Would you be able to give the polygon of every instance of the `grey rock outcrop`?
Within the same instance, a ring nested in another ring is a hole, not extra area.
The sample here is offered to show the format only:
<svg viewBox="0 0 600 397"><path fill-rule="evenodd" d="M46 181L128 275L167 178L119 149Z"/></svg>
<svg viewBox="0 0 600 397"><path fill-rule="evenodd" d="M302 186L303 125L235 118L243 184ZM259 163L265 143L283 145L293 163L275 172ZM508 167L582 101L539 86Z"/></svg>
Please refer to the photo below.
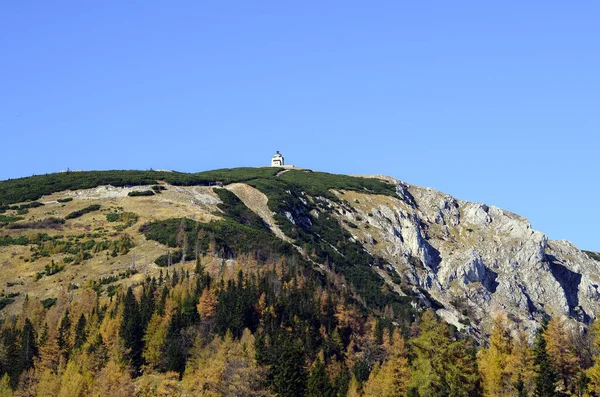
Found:
<svg viewBox="0 0 600 397"><path fill-rule="evenodd" d="M535 329L543 313L551 315L567 315L584 323L594 318L600 307L600 262L593 260L568 241L549 241L546 235L533 229L525 218L493 206L462 201L432 189L413 186L395 180L398 198L370 195L353 192L339 192L355 210L338 212L340 218L346 218L359 228L345 227L357 241L361 241L368 251L381 256L389 262L407 285L426 289L433 298L443 306L439 314L462 329L469 321L476 328L484 327L496 311L503 311L529 329Z"/></svg>

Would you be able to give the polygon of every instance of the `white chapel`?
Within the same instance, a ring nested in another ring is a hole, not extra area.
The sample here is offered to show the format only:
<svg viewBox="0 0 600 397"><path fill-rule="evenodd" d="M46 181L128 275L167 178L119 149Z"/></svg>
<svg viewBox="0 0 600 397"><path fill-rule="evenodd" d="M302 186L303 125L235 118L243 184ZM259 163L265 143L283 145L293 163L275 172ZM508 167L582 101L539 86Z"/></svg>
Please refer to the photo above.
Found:
<svg viewBox="0 0 600 397"><path fill-rule="evenodd" d="M271 160L271 166L284 166L284 158L280 153L278 150L273 156Z"/></svg>

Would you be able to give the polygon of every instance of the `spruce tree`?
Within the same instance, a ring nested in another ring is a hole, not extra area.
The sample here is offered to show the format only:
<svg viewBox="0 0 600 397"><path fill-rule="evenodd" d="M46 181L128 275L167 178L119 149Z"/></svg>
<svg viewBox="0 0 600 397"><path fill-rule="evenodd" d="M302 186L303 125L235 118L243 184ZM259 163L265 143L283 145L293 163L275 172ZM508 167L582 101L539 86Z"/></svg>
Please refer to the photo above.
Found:
<svg viewBox="0 0 600 397"><path fill-rule="evenodd" d="M161 295L157 305L156 306L156 310L159 315L163 316L165 313L166 303L169 292L167 286L163 286L162 290L161 291Z"/></svg>
<svg viewBox="0 0 600 397"><path fill-rule="evenodd" d="M130 286L123 301L124 309L120 329L120 334L125 346L129 350L127 355L134 367L139 370L142 363L142 330L140 326L140 315L137 301Z"/></svg>
<svg viewBox="0 0 600 397"><path fill-rule="evenodd" d="M86 323L86 319L83 313L81 315L76 325L75 329L74 344L74 348L77 349L81 347L85 342L87 338L86 329L85 331Z"/></svg>
<svg viewBox="0 0 600 397"><path fill-rule="evenodd" d="M41 334L39 338L38 345L41 346L45 345L48 339L48 327L47 323L44 323Z"/></svg>
<svg viewBox="0 0 600 397"><path fill-rule="evenodd" d="M61 351L64 357L68 359L70 348L70 339L71 321L70 316L69 309L67 308L64 315L62 319L59 327L57 340L59 348Z"/></svg>
<svg viewBox="0 0 600 397"><path fill-rule="evenodd" d="M29 318L26 318L21 335L21 369L26 370L33 367L33 357L38 355L38 349L36 341L36 336L34 328Z"/></svg>
<svg viewBox="0 0 600 397"><path fill-rule="evenodd" d="M547 343L544 335L547 325L547 320L537 331L533 348L534 362L536 366L536 374L534 380L535 387L534 392L534 397L552 397L557 396L556 389L556 383L558 378L556 373L552 367L547 350Z"/></svg>
<svg viewBox="0 0 600 397"><path fill-rule="evenodd" d="M20 339L20 332L21 330L15 327L6 327L1 333L5 351L3 360L0 360L2 366L1 371L9 374L11 387L16 388L21 370L21 349L19 345Z"/></svg>
<svg viewBox="0 0 600 397"><path fill-rule="evenodd" d="M289 335L285 335L279 338L276 354L271 370L271 374L273 378L273 386L277 394L283 397L303 397L306 389L307 376L304 366L305 354L301 343Z"/></svg>
<svg viewBox="0 0 600 397"><path fill-rule="evenodd" d="M334 393L327 374L325 368L324 364L320 357L318 357L314 364L312 369L308 378L306 397L333 397Z"/></svg>
<svg viewBox="0 0 600 397"><path fill-rule="evenodd" d="M151 280L147 280L144 286L142 296L140 302L140 326L144 331L151 318L155 308L155 292L156 288L154 284Z"/></svg>
<svg viewBox="0 0 600 397"><path fill-rule="evenodd" d="M173 371L181 373L185 370L186 358L186 352L183 351L182 347L181 322L182 322L180 310L177 310L171 317L167 333L167 337L165 343L165 365L167 371Z"/></svg>

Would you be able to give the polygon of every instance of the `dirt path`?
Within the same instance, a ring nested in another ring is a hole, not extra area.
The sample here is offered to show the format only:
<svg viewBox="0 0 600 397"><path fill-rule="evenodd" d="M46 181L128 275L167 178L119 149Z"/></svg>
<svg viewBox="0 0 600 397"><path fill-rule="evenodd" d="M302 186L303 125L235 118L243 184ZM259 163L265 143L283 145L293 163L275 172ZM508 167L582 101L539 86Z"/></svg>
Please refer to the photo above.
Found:
<svg viewBox="0 0 600 397"><path fill-rule="evenodd" d="M257 189L248 185L241 183L235 183L224 187L232 192L249 208L261 217L265 223L267 223L275 235L285 241L291 242L291 240L283 233L274 220L272 211L268 207L268 197Z"/></svg>

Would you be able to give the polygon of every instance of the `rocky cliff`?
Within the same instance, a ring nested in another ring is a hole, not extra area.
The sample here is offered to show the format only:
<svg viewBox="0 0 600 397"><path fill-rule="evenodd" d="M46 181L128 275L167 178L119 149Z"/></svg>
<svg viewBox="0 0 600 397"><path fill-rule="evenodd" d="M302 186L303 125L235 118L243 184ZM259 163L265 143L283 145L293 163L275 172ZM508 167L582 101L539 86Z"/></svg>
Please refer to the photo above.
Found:
<svg viewBox="0 0 600 397"><path fill-rule="evenodd" d="M446 320L460 328L484 325L495 312L504 311L512 318L533 330L543 313L553 316L564 314L580 322L586 322L595 317L599 307L600 264L568 241L551 241L540 231L533 230L527 219L493 206L462 201L433 189L411 186L397 180L391 180L397 187L397 197L369 195L357 192L337 192L349 208L336 204L336 213L349 233L370 252L383 257L413 291L419 288L427 291L435 302L430 302Z"/></svg>

